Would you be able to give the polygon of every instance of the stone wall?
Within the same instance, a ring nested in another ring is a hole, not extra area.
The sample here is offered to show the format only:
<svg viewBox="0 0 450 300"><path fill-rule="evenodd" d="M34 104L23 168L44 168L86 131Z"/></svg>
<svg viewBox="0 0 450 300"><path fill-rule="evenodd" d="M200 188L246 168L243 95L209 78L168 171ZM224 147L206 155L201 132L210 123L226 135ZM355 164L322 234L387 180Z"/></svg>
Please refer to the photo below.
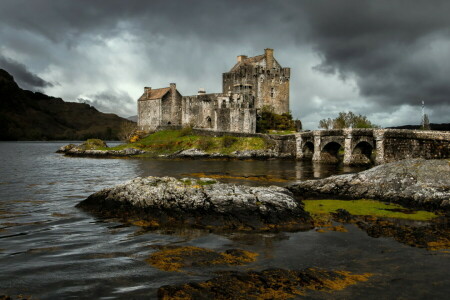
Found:
<svg viewBox="0 0 450 300"><path fill-rule="evenodd" d="M230 92L255 96L255 108L260 109L265 105L274 107L274 112L280 114L289 112L289 92L290 68L282 68L274 58L272 49L265 49L264 58L256 63L241 66L237 69L223 74L223 94ZM238 62L240 57L239 55Z"/></svg>
<svg viewBox="0 0 450 300"><path fill-rule="evenodd" d="M252 106L251 98L245 95L231 93L227 95L221 94L205 94L193 96L186 96L182 98L182 125L189 125L195 128L213 129L218 131L239 132L247 132L254 133L256 130L256 111Z"/></svg>
<svg viewBox="0 0 450 300"><path fill-rule="evenodd" d="M303 132L296 134L296 155L298 159L311 159L314 161L325 163L338 163L339 149L343 147L344 153L343 163L347 165L356 164L366 164L370 163L375 155L375 163L380 164L410 158L420 158L433 159L450 158L450 132L410 130L378 129L345 129L341 130L320 130L307 132Z"/></svg>
<svg viewBox="0 0 450 300"><path fill-rule="evenodd" d="M197 128L205 128L214 129L216 121L215 106L215 102L220 94L202 94L204 95L184 96L182 98L182 125L190 125Z"/></svg>
<svg viewBox="0 0 450 300"><path fill-rule="evenodd" d="M450 132L431 131L409 130L375 130L374 134L376 135L377 143L378 144L377 149L382 149L383 153L380 153L377 163L385 163L407 158L423 158L427 159L450 158Z"/></svg>
<svg viewBox="0 0 450 300"><path fill-rule="evenodd" d="M147 131L151 131L155 130L160 125L161 117L161 98L156 100L152 100L138 101L138 127L142 130Z"/></svg>

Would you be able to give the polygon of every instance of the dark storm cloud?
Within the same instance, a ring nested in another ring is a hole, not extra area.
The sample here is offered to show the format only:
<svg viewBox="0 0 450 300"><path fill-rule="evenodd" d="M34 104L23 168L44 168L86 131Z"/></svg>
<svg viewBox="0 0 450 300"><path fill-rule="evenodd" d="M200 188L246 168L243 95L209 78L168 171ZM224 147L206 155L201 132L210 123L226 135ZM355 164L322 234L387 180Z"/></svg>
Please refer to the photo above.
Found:
<svg viewBox="0 0 450 300"><path fill-rule="evenodd" d="M123 110L119 103L122 98L125 104L131 101L120 91L126 91L134 99L141 91L141 87L148 84L156 88L175 81L183 93L194 93L198 87L205 87L209 91L220 91L220 75L234 64L233 56L241 54L258 55L265 47L275 48L275 55L282 65L292 67L291 89L292 109L295 117L312 118L309 123L317 123L319 118L330 117L342 110L354 110L359 113L384 115L397 109L400 115L420 108L420 101L425 99L432 121L449 122L450 106L450 87L448 78L450 73L450 2L441 0L423 1L375 0L309 1L279 0L244 1L182 0L175 1L113 0L56 1L44 0L3 0L0 4L0 38L4 39L0 45L10 53L17 51L20 57L10 56L19 62L21 56L33 62L32 70L40 70L47 75L42 77L64 84L64 88L51 90L63 93L73 101L83 95L100 95L102 91L128 81L124 86L118 87L113 98L90 98L93 104L109 111ZM343 80L340 84L333 78L337 75ZM112 70L106 69L112 65L121 66ZM323 79L319 79L316 74L322 74Z"/></svg>
<svg viewBox="0 0 450 300"><path fill-rule="evenodd" d="M76 41L76 39L85 34L113 35L122 30L137 31L144 35L177 37L182 36L200 36L209 40L226 40L230 42L247 38L246 33L258 31L269 33L282 28L293 16L287 17L285 5L281 2L262 0L257 2L251 1L221 1L203 0L199 1L181 0L174 1L158 0L149 1L145 0L111 0L107 1L97 0L72 1L68 0L53 1L47 0L17 0L11 1L5 0L1 5L0 15L3 23L15 28L27 30L38 33L55 42L66 40ZM276 14L281 11L282 15Z"/></svg>
<svg viewBox="0 0 450 300"><path fill-rule="evenodd" d="M38 90L45 87L53 86L53 84L44 80L35 74L34 74L27 69L26 66L11 59L5 57L0 54L0 68L4 69L12 75L21 88L32 90Z"/></svg>
<svg viewBox="0 0 450 300"><path fill-rule="evenodd" d="M379 104L399 105L404 104L416 104L420 98L432 105L439 105L445 102L450 103L450 87L448 79L450 72L449 52L450 24L450 1L373 1L351 0L349 1L328 1L325 6L323 1L309 1L303 6L311 28L310 39L324 60L316 69L329 73L338 72L344 79L348 76L355 76L362 95L376 99Z"/></svg>
<svg viewBox="0 0 450 300"><path fill-rule="evenodd" d="M132 99L129 94L123 91L107 90L92 95L88 95L87 98L78 98L77 100L80 102L86 103L95 107L99 110L103 112L116 113L125 116L129 115L129 108L135 106L135 100Z"/></svg>

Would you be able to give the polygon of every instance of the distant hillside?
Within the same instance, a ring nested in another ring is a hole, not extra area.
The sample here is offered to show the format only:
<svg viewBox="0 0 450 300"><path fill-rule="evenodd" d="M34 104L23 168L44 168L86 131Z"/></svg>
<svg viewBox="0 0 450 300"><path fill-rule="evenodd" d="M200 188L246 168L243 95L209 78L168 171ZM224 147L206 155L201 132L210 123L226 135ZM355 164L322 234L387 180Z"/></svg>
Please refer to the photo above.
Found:
<svg viewBox="0 0 450 300"><path fill-rule="evenodd" d="M138 121L138 116L136 115L132 116L126 118L131 121L136 122Z"/></svg>
<svg viewBox="0 0 450 300"><path fill-rule="evenodd" d="M446 123L438 124L431 123L430 125L430 129L432 130L443 131L450 131L450 123ZM420 129L421 126L419 125L402 125L404 126L388 127L386 128L393 129Z"/></svg>
<svg viewBox="0 0 450 300"><path fill-rule="evenodd" d="M54 98L38 92L33 92L26 90L22 90L16 83L11 75L3 69L0 69L0 140L83 140L88 138L117 139L117 134L122 123L129 121L114 114L101 113L89 104L65 102L60 98Z"/></svg>

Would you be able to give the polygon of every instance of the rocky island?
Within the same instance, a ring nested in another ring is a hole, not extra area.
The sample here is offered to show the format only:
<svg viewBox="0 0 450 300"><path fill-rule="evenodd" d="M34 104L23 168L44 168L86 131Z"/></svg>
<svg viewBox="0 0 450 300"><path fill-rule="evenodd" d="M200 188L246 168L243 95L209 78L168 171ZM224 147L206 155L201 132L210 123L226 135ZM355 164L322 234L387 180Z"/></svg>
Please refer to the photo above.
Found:
<svg viewBox="0 0 450 300"><path fill-rule="evenodd" d="M374 167L365 171L354 174L350 174L338 175L318 180L308 180L289 186L288 189L301 198L332 198L357 199L366 198L402 204L407 207L417 207L435 210L450 211L450 161L446 160L407 159Z"/></svg>
<svg viewBox="0 0 450 300"><path fill-rule="evenodd" d="M120 185L102 190L93 194L76 206L102 217L109 217L118 218L128 221L137 221L150 227L171 226L185 226L209 229L215 231L225 230L260 231L268 231L281 230L288 231L305 230L313 228L312 219L304 209L302 203L294 200L291 193L286 189L274 186L268 187L253 187L220 183L214 180L206 178L194 179L190 178L178 179L170 177L151 177L137 178Z"/></svg>
<svg viewBox="0 0 450 300"><path fill-rule="evenodd" d="M244 136L238 137L229 135L219 136L211 136L205 135L205 132L198 132L188 127L178 130L166 130L158 131L136 139L137 140L112 147L108 147L104 141L97 139L90 139L78 145L71 144L60 147L56 152L71 156L111 158L120 157L174 158L203 159L207 158L256 159L294 158L295 154L293 150L293 143L292 135L279 135L257 134L253 136ZM291 149L286 152L286 148Z"/></svg>

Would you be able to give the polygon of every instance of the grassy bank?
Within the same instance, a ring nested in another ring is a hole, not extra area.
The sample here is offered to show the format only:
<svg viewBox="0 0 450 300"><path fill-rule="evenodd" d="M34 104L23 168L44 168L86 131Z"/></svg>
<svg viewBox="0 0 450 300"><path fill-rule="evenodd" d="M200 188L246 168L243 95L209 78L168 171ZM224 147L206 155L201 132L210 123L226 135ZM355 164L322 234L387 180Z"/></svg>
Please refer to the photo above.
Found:
<svg viewBox="0 0 450 300"><path fill-rule="evenodd" d="M180 130L166 130L157 132L152 134L133 143L124 144L109 148L103 148L101 149L120 150L127 148L134 148L144 150L148 152L144 156L155 156L163 154L169 154L177 152L177 151L195 148L202 150L208 153L220 153L226 155L228 155L235 151L250 150L261 150L266 149L267 146L265 140L259 137L234 137L230 136L214 137L194 135L190 129L188 128Z"/></svg>

